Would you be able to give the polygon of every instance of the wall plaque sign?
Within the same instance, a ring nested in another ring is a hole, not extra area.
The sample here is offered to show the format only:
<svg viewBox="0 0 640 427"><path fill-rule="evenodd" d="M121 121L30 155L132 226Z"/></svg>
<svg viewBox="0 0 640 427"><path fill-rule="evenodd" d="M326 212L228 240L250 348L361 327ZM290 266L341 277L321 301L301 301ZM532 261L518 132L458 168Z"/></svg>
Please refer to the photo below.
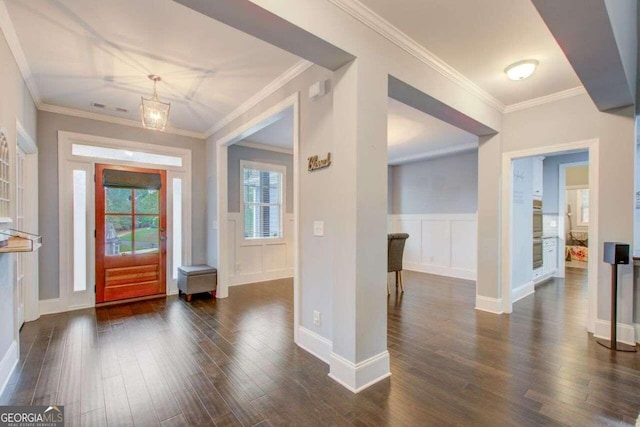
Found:
<svg viewBox="0 0 640 427"><path fill-rule="evenodd" d="M331 153L328 153L326 159L319 159L318 155L313 156L308 158L308 170L309 172L329 167L331 164Z"/></svg>

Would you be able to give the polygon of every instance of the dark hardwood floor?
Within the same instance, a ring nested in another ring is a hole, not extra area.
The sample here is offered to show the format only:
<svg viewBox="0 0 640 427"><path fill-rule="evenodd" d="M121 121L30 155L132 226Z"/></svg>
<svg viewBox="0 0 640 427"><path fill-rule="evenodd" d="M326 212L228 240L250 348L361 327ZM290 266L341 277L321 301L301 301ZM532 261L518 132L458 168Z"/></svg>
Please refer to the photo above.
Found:
<svg viewBox="0 0 640 427"><path fill-rule="evenodd" d="M194 425L491 425L619 425L633 423L640 412L640 355L624 353L613 354L599 345L585 332L586 300L585 271L570 270L566 281L554 279L538 287L536 293L515 304L513 315L496 316L474 310L475 288L471 282L405 272L405 294L388 298L388 332L393 376L354 396L327 377L328 366L292 344L292 286L289 280L233 287L227 300L196 299L190 304L176 297L48 316L25 325L21 334L20 364L0 400L0 404L64 404L69 425L154 425L171 426Z"/></svg>

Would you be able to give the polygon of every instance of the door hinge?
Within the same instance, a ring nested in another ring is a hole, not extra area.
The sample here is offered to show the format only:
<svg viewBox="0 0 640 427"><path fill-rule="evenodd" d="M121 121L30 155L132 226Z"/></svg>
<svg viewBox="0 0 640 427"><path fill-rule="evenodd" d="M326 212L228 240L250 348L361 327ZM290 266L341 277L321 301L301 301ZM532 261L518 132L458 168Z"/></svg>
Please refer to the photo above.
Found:
<svg viewBox="0 0 640 427"><path fill-rule="evenodd" d="M97 238L97 231L98 230L94 229L94 238Z"/></svg>
<svg viewBox="0 0 640 427"><path fill-rule="evenodd" d="M94 287L94 294L97 293L97 288L95 284Z"/></svg>
<svg viewBox="0 0 640 427"><path fill-rule="evenodd" d="M94 182L96 182L96 174L94 174Z"/></svg>

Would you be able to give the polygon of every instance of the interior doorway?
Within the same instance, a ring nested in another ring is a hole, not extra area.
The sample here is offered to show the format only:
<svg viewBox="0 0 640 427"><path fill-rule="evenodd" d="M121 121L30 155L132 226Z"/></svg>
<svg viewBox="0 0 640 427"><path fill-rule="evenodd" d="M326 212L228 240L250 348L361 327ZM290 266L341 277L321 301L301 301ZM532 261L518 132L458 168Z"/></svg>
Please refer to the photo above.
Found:
<svg viewBox="0 0 640 427"><path fill-rule="evenodd" d="M96 164L95 203L96 225L96 304L126 299L166 294L165 260L166 256L166 171L157 169L148 169L100 164Z"/></svg>
<svg viewBox="0 0 640 427"><path fill-rule="evenodd" d="M555 147L545 147L503 154L503 213L502 218L503 242L502 295L505 312L510 313L513 309L513 303L530 295L540 286L546 283L557 283L549 279L565 277L565 265L568 250L575 244L576 257L587 258L588 252L595 253L598 243L597 223L598 219L597 204L598 195L597 176L599 157L598 140L587 140ZM598 263L587 263L581 274L586 277L586 287L584 293L587 297L586 329L594 333L596 323ZM586 169L580 170L582 182L579 187L588 191L583 207L579 208L575 201L567 202L567 190L578 189L567 185L566 171L568 167L587 165ZM583 210L580 220L584 222L583 232L576 233L576 209ZM536 243L540 249L536 253Z"/></svg>
<svg viewBox="0 0 640 427"><path fill-rule="evenodd" d="M589 255L588 249L589 235L588 231L589 219L590 195L588 175L589 166L588 162L578 162L561 165L560 179L562 180L559 192L565 196L563 205L564 211L564 242L563 255L566 268L588 269Z"/></svg>
<svg viewBox="0 0 640 427"><path fill-rule="evenodd" d="M291 241L291 247L294 296L294 342L298 343L298 331L300 322L299 261L299 224L298 220L299 208L298 186L300 165L299 150L299 93L295 93L282 101L274 105L241 127L230 132L215 141L216 159L216 172L217 206L216 213L218 236L215 256L209 258L217 257L218 271L218 281L217 298L227 298L229 287L239 283L233 277L237 270L237 259L234 259L234 251L230 251L230 247L238 242L237 237L241 236L247 247L256 246L253 244L263 245L265 239L257 239L253 242L249 241L253 235L247 235L244 225L244 215L240 219L242 224L238 227L234 227L233 218L229 210L229 157L230 147L263 130L287 115L291 115L291 151L293 159L292 183L291 188L293 196L291 209L293 214L289 234ZM239 169L247 172L263 171L262 176L276 179L280 171L263 169L254 164L247 164ZM245 192L239 182L233 188L238 190L238 195L251 192ZM262 258L262 264L273 261L274 257ZM256 148L245 140L242 145L249 148ZM254 248L247 251L256 254L261 250ZM253 230L263 231L268 228L258 227ZM265 200L257 200L259 204L264 205ZM286 217L280 216L283 225ZM246 205L245 201L244 196L241 204ZM240 265L240 270L248 271ZM286 230L282 229L284 238ZM240 179L240 171L236 175ZM275 235L276 240L281 236ZM250 258L256 259L252 254ZM284 173L282 177L284 183Z"/></svg>

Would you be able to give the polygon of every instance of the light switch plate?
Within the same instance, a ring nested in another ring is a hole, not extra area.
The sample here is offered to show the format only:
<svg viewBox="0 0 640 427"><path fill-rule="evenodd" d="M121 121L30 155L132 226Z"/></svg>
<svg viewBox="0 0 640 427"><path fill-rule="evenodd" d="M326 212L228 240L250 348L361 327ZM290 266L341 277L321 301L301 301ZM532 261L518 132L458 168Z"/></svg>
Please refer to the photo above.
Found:
<svg viewBox="0 0 640 427"><path fill-rule="evenodd" d="M315 221L314 224L313 233L314 231L314 236L324 236L324 221Z"/></svg>

